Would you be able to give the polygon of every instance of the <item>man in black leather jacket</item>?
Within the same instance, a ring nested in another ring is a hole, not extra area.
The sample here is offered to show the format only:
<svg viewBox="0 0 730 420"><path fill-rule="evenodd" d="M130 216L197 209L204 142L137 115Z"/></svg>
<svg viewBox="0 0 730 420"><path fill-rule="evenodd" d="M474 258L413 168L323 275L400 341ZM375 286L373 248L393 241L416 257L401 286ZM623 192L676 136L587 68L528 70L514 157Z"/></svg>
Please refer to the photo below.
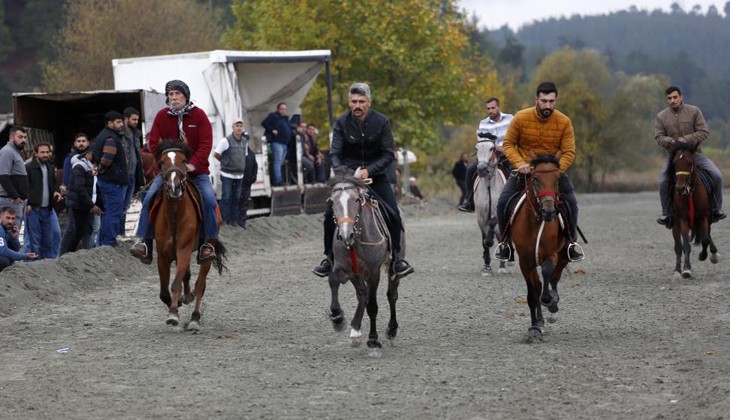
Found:
<svg viewBox="0 0 730 420"><path fill-rule="evenodd" d="M400 249L402 226L395 195L386 175L387 170L394 157L394 141L388 118L376 111L370 109L371 101L369 85L362 83L354 83L349 90L349 103L351 110L339 117L334 126L330 155L333 171L344 167L354 170L361 167L361 179L372 178L372 184L368 185L378 200L389 208L390 219L388 228L393 242L393 271L398 277L403 277L415 271L407 262L400 257ZM332 246L336 227L333 218L333 211L330 207L325 214L324 223L325 232L324 239L326 258L313 271L317 276L324 277L331 273L333 262Z"/></svg>

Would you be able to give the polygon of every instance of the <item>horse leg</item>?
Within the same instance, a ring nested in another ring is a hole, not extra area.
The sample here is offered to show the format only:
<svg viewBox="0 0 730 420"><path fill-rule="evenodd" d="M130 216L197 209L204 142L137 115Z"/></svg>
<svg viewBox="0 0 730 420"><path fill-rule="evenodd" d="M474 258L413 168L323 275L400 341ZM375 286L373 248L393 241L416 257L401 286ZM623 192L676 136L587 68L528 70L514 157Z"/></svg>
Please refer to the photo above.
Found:
<svg viewBox="0 0 730 420"><path fill-rule="evenodd" d="M206 289L207 283L207 276L212 265L212 261L209 261L200 266L199 273L195 285L195 290L194 294L195 304L193 312L192 312L190 321L187 326L187 329L191 331L200 331L201 327L201 307L202 299Z"/></svg>
<svg viewBox="0 0 730 420"><path fill-rule="evenodd" d="M547 307L549 312L548 317L548 322L553 323L557 321L557 313L559 310L558 304L560 300L558 290L558 283L561 279L562 273L569 262L565 256L567 250L564 248L561 252L556 266L552 273L550 280L551 293L554 297L552 304Z"/></svg>
<svg viewBox="0 0 730 420"><path fill-rule="evenodd" d="M378 303L377 305L377 292L380 274L378 270L373 276L368 283L368 291L367 312L370 322L370 330L367 345L370 350L369 356L374 357L379 357L383 355L381 351L382 345L378 339L377 326Z"/></svg>
<svg viewBox="0 0 730 420"><path fill-rule="evenodd" d="M691 247L691 243L689 235L689 227L687 221L681 221L680 223L682 231L682 246L685 258L684 265L682 273L682 277L686 279L691 278L691 263L690 259Z"/></svg>
<svg viewBox="0 0 730 420"><path fill-rule="evenodd" d="M171 287L172 297L172 301L170 306L167 320L167 324L174 326L177 326L179 322L179 314L180 298L182 291L182 286L183 280L189 270L189 256L186 258L178 253L175 275Z"/></svg>
<svg viewBox="0 0 730 420"><path fill-rule="evenodd" d="M485 235L484 231L481 231L483 250L483 256L484 264L481 269L481 276L489 276L491 273L491 258L489 248L490 248L489 233Z"/></svg>
<svg viewBox="0 0 730 420"><path fill-rule="evenodd" d="M329 318L335 331L342 332L346 327L344 312L341 308L338 296L339 285L342 284L343 274L337 265L336 265L329 277L329 283L331 291L331 301Z"/></svg>
<svg viewBox="0 0 730 420"><path fill-rule="evenodd" d="M172 301L169 289L170 267L170 263L167 259L165 255L158 250L158 256L157 260L158 270L160 281L160 293L159 297L164 302L169 309Z"/></svg>
<svg viewBox="0 0 730 420"><path fill-rule="evenodd" d="M557 255L552 257L546 259L542 266L542 277L543 277L541 298L540 298L542 305L548 307L552 306L556 298L556 294L549 286L551 280L556 266Z"/></svg>
<svg viewBox="0 0 730 420"><path fill-rule="evenodd" d="M386 336L389 340L393 340L397 336L398 324L396 316L396 303L398 299L398 288L400 279L396 279L388 282L388 287L387 296L390 308L390 318L387 331Z"/></svg>
<svg viewBox="0 0 730 420"><path fill-rule="evenodd" d="M361 344L361 339L362 335L361 330L361 324L367 303L368 297L367 284L360 278L357 277L352 279L352 283L356 290L356 294L358 302L357 308L351 322L351 332L350 337L352 341L351 344L354 348Z"/></svg>
<svg viewBox="0 0 730 420"><path fill-rule="evenodd" d="M527 299L531 317L531 325L528 331L527 342L531 343L535 341L541 341L544 330L544 322L541 311L540 298L541 287L538 273L534 267L528 267L527 263L521 257L520 262L520 268L526 281L527 289Z"/></svg>
<svg viewBox="0 0 730 420"><path fill-rule="evenodd" d="M190 282L191 275L191 271L192 270L188 269L185 274L183 278L183 293L180 300L181 304L188 304L192 303L194 299L194 295L191 291Z"/></svg>
<svg viewBox="0 0 730 420"><path fill-rule="evenodd" d="M490 220L489 227L489 234L492 238L496 237L500 237L502 232L498 232L498 226L496 217ZM500 261L498 271L499 274L507 274L506 265L506 261ZM490 244L490 247L494 244L493 238L492 240L492 244Z"/></svg>
<svg viewBox="0 0 730 420"><path fill-rule="evenodd" d="M718 250L713 241L711 235L711 225L708 225L707 234L707 239L709 243L711 253L710 260L713 264L715 264L719 262L719 255Z"/></svg>
<svg viewBox="0 0 730 420"><path fill-rule="evenodd" d="M675 223L672 229L673 236L674 240L674 247L676 258L674 277L681 277L681 260L683 248L682 247L682 240L680 228L679 223Z"/></svg>

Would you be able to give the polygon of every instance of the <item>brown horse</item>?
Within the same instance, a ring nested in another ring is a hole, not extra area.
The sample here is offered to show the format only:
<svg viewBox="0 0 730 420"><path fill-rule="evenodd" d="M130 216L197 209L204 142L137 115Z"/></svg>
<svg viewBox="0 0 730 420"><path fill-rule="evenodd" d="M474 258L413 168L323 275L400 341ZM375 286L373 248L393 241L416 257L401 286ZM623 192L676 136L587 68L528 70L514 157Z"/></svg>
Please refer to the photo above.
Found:
<svg viewBox="0 0 730 420"><path fill-rule="evenodd" d="M160 280L160 298L169 308L167 324L175 326L179 323L178 309L181 303L188 304L195 300L195 307L186 329L194 331L200 331L201 302L206 289L207 275L213 263L220 274L225 267L222 261L225 255L225 249L219 239L216 243L215 250L217 257L215 261L209 261L202 264L195 285L194 294L191 290L189 281L191 276L190 262L199 240L199 230L203 228L202 213L196 204L197 199L192 191L193 183L188 180L186 164L191 155L190 149L181 141L165 141L159 145L156 151L156 157L162 174L163 184L160 201L154 211L157 216L154 220L155 239L157 243L158 269ZM170 268L172 261L176 261L175 277L169 290ZM221 222L219 214L217 222L220 228Z"/></svg>
<svg viewBox="0 0 730 420"><path fill-rule="evenodd" d="M531 325L528 331L527 341L541 340L545 329L545 325L540 304L546 306L552 315L548 320L555 323L559 300L557 285L568 262L567 248L569 241L561 225L557 207L560 151L557 156L547 155L536 156L530 150L530 156L533 160L531 173L527 175L525 189L526 197L514 216L512 223L512 238L519 257L519 264L527 285L527 299L531 317ZM543 282L541 283L537 268L541 267Z"/></svg>
<svg viewBox="0 0 730 420"><path fill-rule="evenodd" d="M674 248L676 256L675 277L691 278L691 265L690 260L691 242L694 237L695 244L702 243L702 250L699 255L700 262L706 260L708 255L707 250L709 245L711 253L710 259L712 263L717 263L719 259L718 251L710 235L710 195L705 185L699 178L698 169L695 165L693 156L694 151L690 149L679 149L672 160L675 171L675 189L673 198L674 222L672 230L675 244ZM681 266L682 253L685 259L683 270Z"/></svg>

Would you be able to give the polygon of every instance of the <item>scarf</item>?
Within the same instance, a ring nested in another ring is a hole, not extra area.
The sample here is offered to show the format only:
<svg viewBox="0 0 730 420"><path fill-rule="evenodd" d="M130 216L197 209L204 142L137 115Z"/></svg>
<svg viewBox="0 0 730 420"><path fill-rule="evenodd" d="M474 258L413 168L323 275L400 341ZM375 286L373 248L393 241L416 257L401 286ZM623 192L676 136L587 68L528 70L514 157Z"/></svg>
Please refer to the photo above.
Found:
<svg viewBox="0 0 730 420"><path fill-rule="evenodd" d="M183 129L183 120L184 116L189 114L189 111L195 108L195 105L189 100L182 109L175 109L170 105L168 105L168 115L177 117L179 136L180 140L187 144L186 134Z"/></svg>

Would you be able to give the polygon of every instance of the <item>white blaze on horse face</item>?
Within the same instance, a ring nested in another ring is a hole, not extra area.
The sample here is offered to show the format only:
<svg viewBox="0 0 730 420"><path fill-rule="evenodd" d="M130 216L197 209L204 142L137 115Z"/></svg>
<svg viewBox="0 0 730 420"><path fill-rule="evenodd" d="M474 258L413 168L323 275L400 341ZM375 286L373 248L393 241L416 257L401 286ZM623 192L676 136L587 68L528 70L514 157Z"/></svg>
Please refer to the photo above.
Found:
<svg viewBox="0 0 730 420"><path fill-rule="evenodd" d="M172 152L168 152L167 155L171 162L171 166L172 164L174 167L175 163L176 153L171 151Z"/></svg>
<svg viewBox="0 0 730 420"><path fill-rule="evenodd" d="M175 184L176 172L173 172L170 174L171 182L173 185Z"/></svg>
<svg viewBox="0 0 730 420"><path fill-rule="evenodd" d="M342 208L343 212L342 218L346 218L349 217L348 214L348 199L349 199L348 195L343 192L340 196L340 204Z"/></svg>

